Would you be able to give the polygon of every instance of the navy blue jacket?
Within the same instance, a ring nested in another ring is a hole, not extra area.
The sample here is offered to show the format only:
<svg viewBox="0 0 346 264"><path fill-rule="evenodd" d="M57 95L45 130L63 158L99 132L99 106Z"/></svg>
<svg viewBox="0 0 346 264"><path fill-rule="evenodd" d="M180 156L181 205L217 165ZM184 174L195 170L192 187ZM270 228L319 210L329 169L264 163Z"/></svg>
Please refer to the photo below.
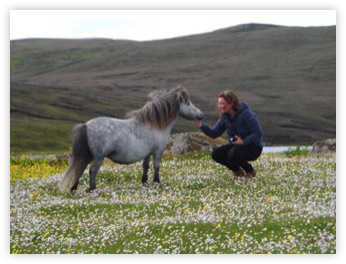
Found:
<svg viewBox="0 0 346 264"><path fill-rule="evenodd" d="M212 128L205 124L202 124L201 131L208 136L212 138L216 138L222 135L225 130L227 130L229 140L236 135L240 137L243 141L245 146L254 146L263 147L263 136L261 127L258 121L255 113L249 108L247 104L241 102L240 108L235 114L233 118L228 114L222 114L216 125Z"/></svg>

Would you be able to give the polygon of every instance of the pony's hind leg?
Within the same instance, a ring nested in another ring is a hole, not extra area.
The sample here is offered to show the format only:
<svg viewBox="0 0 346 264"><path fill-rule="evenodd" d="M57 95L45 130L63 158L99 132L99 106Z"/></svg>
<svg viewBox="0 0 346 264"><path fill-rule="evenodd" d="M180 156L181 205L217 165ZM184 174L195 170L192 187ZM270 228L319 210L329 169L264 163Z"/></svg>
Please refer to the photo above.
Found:
<svg viewBox="0 0 346 264"><path fill-rule="evenodd" d="M72 192L76 191L79 183L79 181L84 172L84 171L88 165L92 160L91 158L86 159L88 160L83 160L76 169L75 181L74 182L70 190Z"/></svg>
<svg viewBox="0 0 346 264"><path fill-rule="evenodd" d="M142 169L143 167L142 183L144 185L148 184L147 183L148 178L148 174L150 159L150 155L149 155L143 160Z"/></svg>
<svg viewBox="0 0 346 264"><path fill-rule="evenodd" d="M96 177L99 170L102 164L104 158L97 158L99 159L94 159L94 160L90 168L89 174L90 180L90 187L88 191L91 192L96 188Z"/></svg>

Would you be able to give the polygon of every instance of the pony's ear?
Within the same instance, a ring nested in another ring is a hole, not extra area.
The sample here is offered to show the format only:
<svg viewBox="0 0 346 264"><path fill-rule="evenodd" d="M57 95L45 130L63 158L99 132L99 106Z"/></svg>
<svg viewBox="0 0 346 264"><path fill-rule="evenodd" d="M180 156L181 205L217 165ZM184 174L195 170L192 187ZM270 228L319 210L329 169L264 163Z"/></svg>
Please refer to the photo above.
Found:
<svg viewBox="0 0 346 264"><path fill-rule="evenodd" d="M190 101L190 97L188 91L182 86L178 86L176 89L177 96L177 100L180 102L188 103Z"/></svg>

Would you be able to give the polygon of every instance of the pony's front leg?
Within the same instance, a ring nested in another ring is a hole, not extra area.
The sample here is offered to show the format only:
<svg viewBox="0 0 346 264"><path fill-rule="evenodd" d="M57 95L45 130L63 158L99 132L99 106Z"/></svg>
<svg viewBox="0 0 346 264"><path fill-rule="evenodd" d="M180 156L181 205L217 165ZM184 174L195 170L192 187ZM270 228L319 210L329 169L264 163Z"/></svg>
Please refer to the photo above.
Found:
<svg viewBox="0 0 346 264"><path fill-rule="evenodd" d="M144 185L148 184L147 183L148 178L148 174L150 159L150 155L149 155L143 160L142 169L143 167L142 183Z"/></svg>
<svg viewBox="0 0 346 264"><path fill-rule="evenodd" d="M154 169L154 182L158 183L158 184L160 183L159 174L161 160L162 154L162 152L159 153L154 155L153 163Z"/></svg>

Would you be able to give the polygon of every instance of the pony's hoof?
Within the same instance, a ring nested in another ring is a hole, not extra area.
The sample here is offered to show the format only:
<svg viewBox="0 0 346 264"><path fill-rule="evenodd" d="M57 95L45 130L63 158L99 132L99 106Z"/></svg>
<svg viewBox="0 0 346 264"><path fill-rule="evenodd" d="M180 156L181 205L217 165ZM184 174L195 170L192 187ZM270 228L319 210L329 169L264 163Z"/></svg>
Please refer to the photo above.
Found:
<svg viewBox="0 0 346 264"><path fill-rule="evenodd" d="M149 187L149 185L147 181L145 182L143 182L142 185L144 187Z"/></svg>
<svg viewBox="0 0 346 264"><path fill-rule="evenodd" d="M154 181L153 184L153 188L155 189L159 189L161 187L161 183L159 182Z"/></svg>

